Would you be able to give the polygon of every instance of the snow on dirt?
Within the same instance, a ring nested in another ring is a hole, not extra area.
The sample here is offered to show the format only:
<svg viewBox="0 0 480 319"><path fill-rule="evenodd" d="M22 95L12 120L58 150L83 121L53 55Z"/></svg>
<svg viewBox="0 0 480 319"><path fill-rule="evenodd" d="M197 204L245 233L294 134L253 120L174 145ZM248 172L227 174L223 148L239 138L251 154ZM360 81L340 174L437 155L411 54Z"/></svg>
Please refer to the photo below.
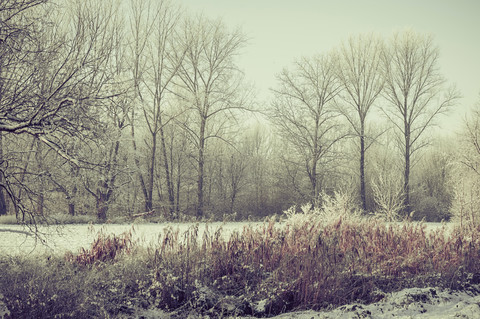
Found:
<svg viewBox="0 0 480 319"><path fill-rule="evenodd" d="M354 304L342 306L330 311L299 311L282 314L271 318L274 319L350 319L365 318L380 319L393 318L412 319L416 318L433 319L462 318L473 319L480 318L480 296L465 292L456 292L444 290L437 288L411 288L390 294L381 301L370 305ZM171 314L158 310L140 310L133 317L140 318L151 319L155 318L160 319L173 319L182 318L175 314ZM207 315L200 315L190 314L185 318L190 319L195 319L200 318L205 319L211 317ZM254 317L226 317L224 318L251 319Z"/></svg>
<svg viewBox="0 0 480 319"><path fill-rule="evenodd" d="M332 311L326 312L318 312L308 311L285 314L274 317L276 319L327 319L380 318L429 318L433 319L454 318L480 318L480 296L464 292L455 292L443 290L436 288L410 288L389 295L380 302L368 305L352 304L340 307Z"/></svg>

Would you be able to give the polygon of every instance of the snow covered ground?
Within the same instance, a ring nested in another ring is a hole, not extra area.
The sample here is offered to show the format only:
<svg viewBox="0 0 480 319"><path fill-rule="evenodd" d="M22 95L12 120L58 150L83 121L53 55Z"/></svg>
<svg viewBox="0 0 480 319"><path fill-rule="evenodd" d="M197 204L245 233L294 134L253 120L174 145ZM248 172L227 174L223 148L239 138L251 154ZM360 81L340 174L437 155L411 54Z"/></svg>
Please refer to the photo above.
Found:
<svg viewBox="0 0 480 319"><path fill-rule="evenodd" d="M147 245L157 241L159 235L163 233L166 227L178 228L182 234L197 223L173 223L151 224L115 224L93 225L84 224L72 225L57 225L47 226L39 225L38 230L41 238L45 240L44 244L38 241L36 237L32 235L32 230L19 225L0 225L0 254L18 255L23 254L50 254L54 253L59 254L63 254L68 250L74 252L78 251L81 247L85 248L89 248L91 244L97 237L100 230L105 234L119 234L133 230L133 239L138 241L142 245ZM220 226L222 229L222 236L227 239L234 231L241 232L244 226L260 227L264 223L260 222L230 222L226 223L218 222L210 223L198 223L198 230L199 238L201 238L207 226L212 235ZM441 227L441 223L426 223L426 229L431 230ZM282 222L275 225L282 226Z"/></svg>
<svg viewBox="0 0 480 319"><path fill-rule="evenodd" d="M275 317L275 319L324 319L377 318L429 318L433 319L452 318L480 318L480 296L464 292L454 292L442 290L435 288L413 288L390 294L383 301L370 305L365 305L353 304L340 307L332 311L326 312L314 312L310 311L285 314Z"/></svg>
<svg viewBox="0 0 480 319"><path fill-rule="evenodd" d="M465 292L455 292L444 290L437 288L410 288L389 295L383 300L377 303L369 305L353 304L342 306L331 311L316 312L314 311L301 311L288 313L272 317L274 319L346 319L369 318L375 319L398 318L422 318L435 319L458 318L467 318L469 319L480 318L480 296ZM200 318L205 319L210 317L207 315L197 315L191 314L187 315L171 314L158 310L143 310L135 314L137 318L154 319L152 318L165 319L173 319L182 318L193 319ZM254 317L227 317L225 318L250 319Z"/></svg>
<svg viewBox="0 0 480 319"><path fill-rule="evenodd" d="M19 225L0 225L0 254L18 255L35 253L36 254L62 254L68 251L76 252L81 248L89 248L91 244L98 236L98 232L101 231L105 234L114 234L119 235L125 232L132 231L132 239L145 246L158 241L159 235L163 234L165 228L170 227L174 229L179 229L181 235L197 223L163 223L161 224L115 224L93 225L84 224L70 225L56 225L48 226L38 225L38 231L41 239L46 240L43 244L35 237L30 229ZM198 223L198 230L199 238L202 238L203 233L207 227L209 232L213 234L220 226L222 229L222 234L226 239L235 231L241 232L244 226L250 225L257 228L263 223L235 222L226 223L216 222L211 223Z"/></svg>

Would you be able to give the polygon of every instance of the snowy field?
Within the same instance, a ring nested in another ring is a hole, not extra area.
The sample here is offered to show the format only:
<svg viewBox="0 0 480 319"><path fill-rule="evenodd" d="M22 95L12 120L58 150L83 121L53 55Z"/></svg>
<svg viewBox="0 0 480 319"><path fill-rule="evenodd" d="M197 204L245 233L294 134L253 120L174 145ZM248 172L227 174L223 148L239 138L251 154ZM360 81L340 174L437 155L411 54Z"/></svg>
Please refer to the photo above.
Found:
<svg viewBox="0 0 480 319"><path fill-rule="evenodd" d="M106 234L114 234L118 235L132 230L133 239L138 241L140 245L148 245L157 241L160 234L162 234L166 227L179 228L181 235L196 224L194 223L164 223L160 224L116 224L94 225L81 224L79 225L66 225L38 226L38 237L32 235L32 231L24 226L14 225L0 225L0 254L18 255L21 254L62 254L68 251L76 252L81 248L89 248L92 242L96 239L99 232L101 231ZM235 231L241 232L244 226L249 226L258 227L264 224L261 222L231 222L227 223L216 222L212 223L198 223L199 239L207 227L211 234L220 227L222 228L222 234L226 240ZM439 228L441 223L426 223L427 230ZM280 222L275 224L279 227L283 226ZM46 240L43 244L39 239Z"/></svg>
<svg viewBox="0 0 480 319"><path fill-rule="evenodd" d="M78 225L66 225L38 226L39 237L33 236L31 230L25 227L17 225L0 225L0 254L18 255L23 254L62 254L68 251L76 252L81 248L89 248L92 242L96 239L99 232L101 231L105 234L114 234L119 235L125 232L132 231L133 239L137 241L141 245L147 245L157 242L158 238L163 232L165 228L170 227L174 229L180 229L180 236L196 224L194 223L165 223L161 224L122 224L88 225L84 224ZM220 227L222 227L222 234L227 240L233 231L241 232L244 226L250 225L257 228L263 223L242 223L238 222L224 223L217 222L215 223L199 223L199 239L207 227L211 234ZM40 238L46 241L42 244L39 238Z"/></svg>

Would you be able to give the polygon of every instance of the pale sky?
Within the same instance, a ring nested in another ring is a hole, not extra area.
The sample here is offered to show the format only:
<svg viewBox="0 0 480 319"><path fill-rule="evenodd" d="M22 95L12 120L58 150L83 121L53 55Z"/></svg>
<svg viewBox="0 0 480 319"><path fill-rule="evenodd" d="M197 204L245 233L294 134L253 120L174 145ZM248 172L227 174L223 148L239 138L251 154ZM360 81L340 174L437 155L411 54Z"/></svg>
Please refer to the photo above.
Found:
<svg viewBox="0 0 480 319"><path fill-rule="evenodd" d="M375 32L385 37L392 35L396 31L410 28L416 31L433 34L435 43L440 49L440 68L449 83L454 83L464 96L448 118L442 119L442 127L451 131L457 131L466 111L480 100L480 0L306 0L176 0L192 13L202 13L213 18L222 18L226 25L232 28L240 27L245 34L250 39L239 61L239 65L245 73L247 80L253 82L259 92L259 96L266 99L270 97L269 89L275 86L275 75L285 67L290 66L295 59L304 56L309 56L331 50L353 34Z"/></svg>

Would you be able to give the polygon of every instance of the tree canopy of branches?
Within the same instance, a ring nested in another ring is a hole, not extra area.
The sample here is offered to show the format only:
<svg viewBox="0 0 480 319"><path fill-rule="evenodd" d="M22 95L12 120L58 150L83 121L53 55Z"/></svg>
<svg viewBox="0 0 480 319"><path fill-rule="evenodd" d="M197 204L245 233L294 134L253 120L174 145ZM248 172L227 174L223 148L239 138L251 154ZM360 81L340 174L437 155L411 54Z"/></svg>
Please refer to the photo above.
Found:
<svg viewBox="0 0 480 319"><path fill-rule="evenodd" d="M410 197L410 181L411 159L416 152L428 143L422 138L426 130L434 124L434 120L438 115L446 112L459 99L459 94L453 87L445 91L444 85L446 81L440 73L438 64L439 50L434 44L432 36L419 34L412 31L406 31L395 34L383 56L383 64L385 81L384 96L389 102L389 107L384 109L384 113L393 124L398 133L398 143L404 159L404 206L407 214L411 212Z"/></svg>
<svg viewBox="0 0 480 319"><path fill-rule="evenodd" d="M381 72L381 56L383 48L383 43L381 39L372 35L365 36L351 37L347 42L342 44L338 52L338 71L337 75L344 88L340 102L340 111L345 117L350 124L355 135L359 138L360 146L360 161L359 165L360 187L360 196L362 208L365 212L367 209L365 171L365 154L369 146L366 133L367 125L367 117L374 103L381 93L383 88L384 81Z"/></svg>
<svg viewBox="0 0 480 319"><path fill-rule="evenodd" d="M246 42L244 35L239 31L228 32L221 21L213 21L201 16L187 18L180 31L180 40L178 57L183 60L179 68L177 84L177 91L192 114L191 123L185 123L184 127L188 132L197 150L196 160L197 164L197 204L196 211L197 217L204 217L204 178L205 154L208 140L212 138L221 138L221 132L227 129L228 118L234 118L236 110L247 109L248 93L243 82L243 75L236 65L235 58Z"/></svg>
<svg viewBox="0 0 480 319"><path fill-rule="evenodd" d="M84 138L99 121L95 116L95 102L105 97L104 87L111 83L107 71L104 67L110 56L112 41L108 36L111 26L111 12L105 12L100 4L94 10L82 3L71 3L71 15L62 13L45 1L12 1L1 2L0 11L0 133L18 135L29 135L41 141L65 159L79 166L78 160L69 154L66 142L72 137ZM21 202L10 193L11 200L18 205ZM4 187L8 189L8 177L4 181Z"/></svg>
<svg viewBox="0 0 480 319"><path fill-rule="evenodd" d="M319 55L309 59L305 58L297 61L291 69L285 69L277 76L278 88L273 90L275 97L272 107L271 117L283 136L293 147L303 164L310 183L310 199L314 202L321 188L318 182L318 172L320 164L324 164L333 145L344 136L337 121L338 114L333 107L333 101L341 89L341 85L336 75L335 65L332 61L332 55Z"/></svg>

